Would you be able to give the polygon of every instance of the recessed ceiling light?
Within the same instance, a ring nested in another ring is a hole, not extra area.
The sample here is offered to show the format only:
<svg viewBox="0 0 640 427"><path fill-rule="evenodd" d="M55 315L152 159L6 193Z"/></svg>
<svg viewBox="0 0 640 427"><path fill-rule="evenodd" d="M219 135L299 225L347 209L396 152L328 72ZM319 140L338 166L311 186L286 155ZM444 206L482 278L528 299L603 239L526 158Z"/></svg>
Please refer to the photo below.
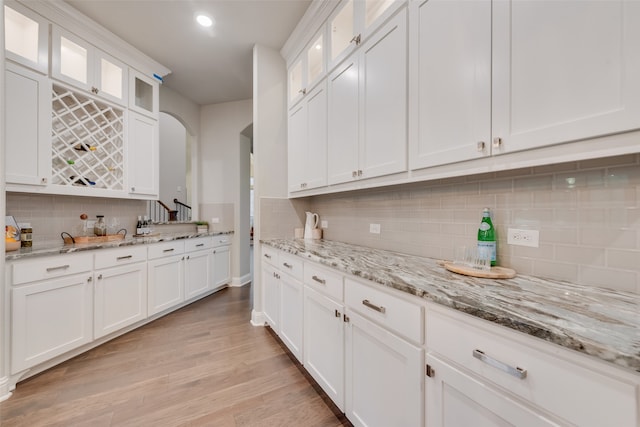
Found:
<svg viewBox="0 0 640 427"><path fill-rule="evenodd" d="M201 14L197 16L196 19L199 24L204 27L211 27L213 24L213 22L211 18L205 15Z"/></svg>

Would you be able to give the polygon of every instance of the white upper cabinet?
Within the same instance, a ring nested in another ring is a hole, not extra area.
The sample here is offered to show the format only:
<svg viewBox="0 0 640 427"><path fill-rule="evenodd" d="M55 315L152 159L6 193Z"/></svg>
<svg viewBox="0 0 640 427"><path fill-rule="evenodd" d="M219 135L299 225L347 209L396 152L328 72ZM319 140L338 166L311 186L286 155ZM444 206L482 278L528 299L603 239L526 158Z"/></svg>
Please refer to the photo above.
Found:
<svg viewBox="0 0 640 427"><path fill-rule="evenodd" d="M344 59L358 46L362 43L379 27L382 22L388 18L401 6L407 2L404 0L345 0L328 19L329 31L329 69L331 69Z"/></svg>
<svg viewBox="0 0 640 427"><path fill-rule="evenodd" d="M43 17L17 3L12 1L7 1L4 7L5 55L7 59L11 60L36 70L44 74L48 73L48 46L49 24Z"/></svg>
<svg viewBox="0 0 640 427"><path fill-rule="evenodd" d="M159 111L159 83L155 81L151 78L133 69L130 69L129 100L129 109L137 112L157 119Z"/></svg>
<svg viewBox="0 0 640 427"><path fill-rule="evenodd" d="M422 0L411 3L411 27L417 43L412 43L410 56L412 76L410 102L410 118L414 131L410 152L410 169L457 162L490 155L491 125L491 0L461 1L439 0Z"/></svg>
<svg viewBox="0 0 640 427"><path fill-rule="evenodd" d="M127 168L127 180L130 194L134 194L140 196L140 198L157 198L159 191L159 126L158 121L133 112L129 112L127 152L128 157Z"/></svg>
<svg viewBox="0 0 640 427"><path fill-rule="evenodd" d="M321 31L315 35L300 55L289 68L288 88L289 90L289 105L293 106L315 87L325 75L326 71L326 63L325 56L326 52L325 45L325 36L324 27Z"/></svg>
<svg viewBox="0 0 640 427"><path fill-rule="evenodd" d="M405 171L407 166L407 15L404 9L381 28L374 37L365 43L360 51L343 62L329 77L328 142L328 184L336 184L359 179L370 178Z"/></svg>
<svg viewBox="0 0 640 427"><path fill-rule="evenodd" d="M127 69L126 65L96 48L80 38L56 26L53 26L52 35L52 77L66 83L70 84L119 104L126 105L127 95Z"/></svg>
<svg viewBox="0 0 640 427"><path fill-rule="evenodd" d="M640 128L640 2L620 0L585 2L571 0L547 2L514 0L493 2L493 153L511 152L621 132Z"/></svg>

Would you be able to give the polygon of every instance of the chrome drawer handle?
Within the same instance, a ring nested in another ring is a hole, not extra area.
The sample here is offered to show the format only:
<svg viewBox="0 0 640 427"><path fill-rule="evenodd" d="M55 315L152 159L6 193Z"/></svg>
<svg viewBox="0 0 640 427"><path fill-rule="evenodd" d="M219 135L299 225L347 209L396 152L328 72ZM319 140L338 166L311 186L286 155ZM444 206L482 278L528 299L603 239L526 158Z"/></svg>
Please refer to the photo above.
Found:
<svg viewBox="0 0 640 427"><path fill-rule="evenodd" d="M197 244L196 247L200 247L204 246L204 243L200 243L202 244Z"/></svg>
<svg viewBox="0 0 640 427"><path fill-rule="evenodd" d="M169 248L171 249L167 249L163 250L163 253L173 252L175 249L173 248Z"/></svg>
<svg viewBox="0 0 640 427"><path fill-rule="evenodd" d="M52 271L68 269L71 266L69 265L61 265L63 266L52 267L46 268L47 273L48 272L52 272Z"/></svg>
<svg viewBox="0 0 640 427"><path fill-rule="evenodd" d="M287 268L292 269L293 267L293 265L287 263L283 263L283 266Z"/></svg>
<svg viewBox="0 0 640 427"><path fill-rule="evenodd" d="M326 284L326 280L324 279L322 279L315 275L313 275L311 279L321 284Z"/></svg>
<svg viewBox="0 0 640 427"><path fill-rule="evenodd" d="M128 256L123 256L117 257L118 262L120 260L130 259L134 256L130 255L126 255Z"/></svg>
<svg viewBox="0 0 640 427"><path fill-rule="evenodd" d="M264 257L268 258L266 259L271 259L272 258L271 255L267 254L264 254Z"/></svg>
<svg viewBox="0 0 640 427"><path fill-rule="evenodd" d="M527 374L527 370L517 367L513 367L495 359L488 356L481 350L475 349L472 356L482 361L495 368L499 369L508 374L520 379L526 378Z"/></svg>
<svg viewBox="0 0 640 427"><path fill-rule="evenodd" d="M381 313L385 313L386 312L386 308L382 306L378 306L373 304L368 300L364 299L362 302L363 305Z"/></svg>

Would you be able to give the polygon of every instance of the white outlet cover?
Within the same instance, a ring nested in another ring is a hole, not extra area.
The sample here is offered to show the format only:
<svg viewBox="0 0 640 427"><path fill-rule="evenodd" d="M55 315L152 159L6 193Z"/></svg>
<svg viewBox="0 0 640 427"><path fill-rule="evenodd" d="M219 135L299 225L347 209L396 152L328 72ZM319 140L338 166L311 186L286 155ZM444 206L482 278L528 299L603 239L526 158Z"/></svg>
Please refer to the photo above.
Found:
<svg viewBox="0 0 640 427"><path fill-rule="evenodd" d="M516 229L508 228L507 244L514 245L539 248L539 230Z"/></svg>
<svg viewBox="0 0 640 427"><path fill-rule="evenodd" d="M328 228L328 221L326 220L322 220L321 223L321 228L326 229Z"/></svg>
<svg viewBox="0 0 640 427"><path fill-rule="evenodd" d="M219 223L220 221L220 219L218 218L211 218L211 223L214 224Z"/></svg>
<svg viewBox="0 0 640 427"><path fill-rule="evenodd" d="M380 234L381 231L380 224L370 224L370 233L375 234Z"/></svg>

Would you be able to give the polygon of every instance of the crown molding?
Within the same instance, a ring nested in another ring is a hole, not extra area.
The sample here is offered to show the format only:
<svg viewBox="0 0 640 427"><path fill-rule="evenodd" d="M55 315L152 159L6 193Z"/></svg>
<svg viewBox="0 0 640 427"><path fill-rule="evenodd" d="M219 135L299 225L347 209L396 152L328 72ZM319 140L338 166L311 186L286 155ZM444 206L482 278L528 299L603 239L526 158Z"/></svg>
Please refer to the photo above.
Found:
<svg viewBox="0 0 640 427"><path fill-rule="evenodd" d="M286 60L287 65L298 55L307 44L311 42L311 38L317 33L324 24L327 19L340 2L340 0L313 0L305 13L283 46L280 51L281 56Z"/></svg>
<svg viewBox="0 0 640 427"><path fill-rule="evenodd" d="M43 16L47 20L67 30L105 52L139 71L153 78L153 73L163 77L172 71L114 34L96 22L61 0L17 0L24 6Z"/></svg>

